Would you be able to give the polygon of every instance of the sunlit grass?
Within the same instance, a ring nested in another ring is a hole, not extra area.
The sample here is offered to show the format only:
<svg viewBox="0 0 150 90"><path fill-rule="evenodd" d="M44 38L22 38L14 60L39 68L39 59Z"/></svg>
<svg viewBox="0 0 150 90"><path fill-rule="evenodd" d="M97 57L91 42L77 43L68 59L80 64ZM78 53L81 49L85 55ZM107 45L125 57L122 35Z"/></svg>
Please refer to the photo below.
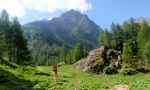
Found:
<svg viewBox="0 0 150 90"><path fill-rule="evenodd" d="M141 73L134 75L127 75L125 76L120 74L110 75L97 75L89 74L85 72L77 70L72 66L74 65L70 65L59 67L58 68L58 72L57 81L58 85L56 89L55 84L55 82L53 68L52 66L35 66L37 67L29 66L21 66L14 64L10 63L9 65L4 64L0 64L0 76L4 76L7 80L8 77L12 77L13 82L10 82L0 83L0 87L3 88L7 88L8 90L16 86L16 84L20 84L26 86L31 85L35 86L27 89L36 90L115 90L114 86L117 85L129 85L130 90L149 90L150 88L150 76L146 76L145 74ZM15 65L15 68L11 68L14 67Z"/></svg>

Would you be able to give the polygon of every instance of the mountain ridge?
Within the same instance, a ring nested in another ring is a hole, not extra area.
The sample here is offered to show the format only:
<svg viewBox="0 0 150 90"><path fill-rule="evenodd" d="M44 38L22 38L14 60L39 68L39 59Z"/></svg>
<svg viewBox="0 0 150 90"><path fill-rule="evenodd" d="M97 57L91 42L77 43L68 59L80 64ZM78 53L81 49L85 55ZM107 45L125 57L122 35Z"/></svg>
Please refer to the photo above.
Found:
<svg viewBox="0 0 150 90"><path fill-rule="evenodd" d="M74 47L75 44L79 42L83 43L83 47L84 45L89 52L90 49L94 49L98 44L97 40L99 35L100 31L104 31L100 28L100 26L96 24L91 20L89 19L87 15L84 14L84 15L77 11L71 10L69 11L64 13L59 16L61 17L53 18L50 20L43 19L41 20L37 20L33 22L30 22L22 26L23 28L23 30L33 30L31 29L37 30L41 30L47 34L49 34L53 39L61 42L62 43L70 45L72 47Z"/></svg>

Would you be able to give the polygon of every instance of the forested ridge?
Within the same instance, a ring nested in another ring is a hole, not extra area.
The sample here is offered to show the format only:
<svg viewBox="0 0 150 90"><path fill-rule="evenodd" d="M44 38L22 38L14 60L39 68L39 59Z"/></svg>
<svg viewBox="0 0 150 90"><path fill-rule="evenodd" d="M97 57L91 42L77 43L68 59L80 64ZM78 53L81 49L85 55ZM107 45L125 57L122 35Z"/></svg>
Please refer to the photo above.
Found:
<svg viewBox="0 0 150 90"><path fill-rule="evenodd" d="M82 26L83 30L84 30L91 27L87 25L90 23L84 24L88 27L83 27L80 23L87 20L83 19L88 16L84 16L81 21L77 24L79 27L75 28L76 32L73 33L72 36L76 34L80 37L82 38L81 43L78 39L76 42L79 41L78 43L73 42L77 39L73 39L66 37L67 41L76 44L73 46L68 44L64 44L62 43L64 42L57 38L52 38L56 36L45 32L52 32L45 29L44 30L46 31L40 30L43 28L27 25L23 27L26 30L23 30L17 18L18 17L13 17L13 20L11 21L8 14L5 8L2 12L0 20L0 42L1 40L0 49L1 47L0 56L1 58L6 57L8 57L10 62L12 62L16 63L20 65L27 63L34 64L34 65L47 66L56 65L60 62L66 60L66 64L72 64L85 57L88 55L88 50L85 48L90 47L83 42L85 37L83 39L82 36L86 36L85 34L81 35L77 34L78 33L80 33L78 31L83 31L81 30L77 30ZM101 29L98 40L95 37L95 41L99 42L100 43L94 46L101 46L105 45L110 49L112 49L120 51L123 62L128 64L132 67L149 67L149 43L150 38L149 36L150 32L150 28L147 22L148 21L143 20L141 24L137 22L132 18L130 18L130 21L124 21L122 26L117 23L116 24L112 22L111 26L111 30L106 29L105 27L104 33ZM62 32L61 30L61 26L60 28L56 28L57 33L60 37L62 35L65 41L65 36L67 35L69 31ZM87 33L93 32L89 30L89 32Z"/></svg>

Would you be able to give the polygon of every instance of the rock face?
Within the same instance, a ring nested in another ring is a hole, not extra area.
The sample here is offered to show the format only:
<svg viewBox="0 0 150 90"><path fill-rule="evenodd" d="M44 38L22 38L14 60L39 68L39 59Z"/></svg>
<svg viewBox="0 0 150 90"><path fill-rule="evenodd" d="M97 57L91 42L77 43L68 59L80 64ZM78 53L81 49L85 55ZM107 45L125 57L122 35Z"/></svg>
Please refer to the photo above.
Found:
<svg viewBox="0 0 150 90"><path fill-rule="evenodd" d="M65 66L66 64L66 59L65 61L58 63L57 67L58 65L60 67L61 66Z"/></svg>
<svg viewBox="0 0 150 90"><path fill-rule="evenodd" d="M103 68L107 66L111 66L115 67L116 70L121 68L122 62L120 55L121 54L117 51L113 50L107 50L109 49L105 46L103 46L99 48L91 51L90 52L89 54L84 60L80 61L79 62L76 66L74 66L77 70L81 70L91 74L101 74L103 72Z"/></svg>

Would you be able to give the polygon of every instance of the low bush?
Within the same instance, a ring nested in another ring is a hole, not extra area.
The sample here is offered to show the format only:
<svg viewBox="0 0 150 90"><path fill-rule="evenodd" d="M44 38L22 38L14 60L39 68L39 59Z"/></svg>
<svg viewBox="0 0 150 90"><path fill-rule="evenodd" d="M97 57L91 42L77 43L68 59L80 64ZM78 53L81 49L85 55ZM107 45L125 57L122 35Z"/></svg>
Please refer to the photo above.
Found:
<svg viewBox="0 0 150 90"><path fill-rule="evenodd" d="M101 60L98 60L92 64L92 67L94 67L98 65L99 66L105 63Z"/></svg>
<svg viewBox="0 0 150 90"><path fill-rule="evenodd" d="M127 65L123 65L121 70L120 73L120 74L125 75L133 75L137 73L137 71L136 70L131 68Z"/></svg>
<svg viewBox="0 0 150 90"><path fill-rule="evenodd" d="M107 74L114 74L116 70L115 71L115 67L111 66L113 67L105 66L107 67L103 68L103 72Z"/></svg>

